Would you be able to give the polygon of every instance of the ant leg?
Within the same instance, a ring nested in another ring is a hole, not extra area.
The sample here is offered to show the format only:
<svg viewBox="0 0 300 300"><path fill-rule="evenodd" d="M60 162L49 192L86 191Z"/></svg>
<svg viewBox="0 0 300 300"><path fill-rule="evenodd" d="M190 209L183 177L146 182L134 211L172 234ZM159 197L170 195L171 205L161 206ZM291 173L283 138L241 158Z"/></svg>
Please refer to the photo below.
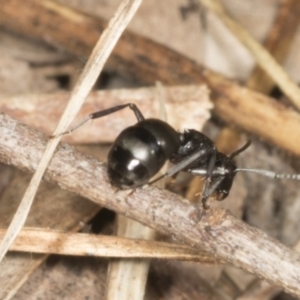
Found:
<svg viewBox="0 0 300 300"><path fill-rule="evenodd" d="M206 177L205 184L204 186L202 199L206 197L206 199L210 196L205 196L208 195L210 190L211 190L211 185L213 173L215 167L216 159L216 155L217 151L216 147L214 147L210 155L207 168L207 172ZM202 201L204 204L203 200Z"/></svg>
<svg viewBox="0 0 300 300"><path fill-rule="evenodd" d="M150 185L156 182L165 177L170 177L185 169L196 160L202 156L206 156L207 154L207 150L204 150L193 153L192 155L191 155L187 157L177 164L173 166L165 173L154 180L148 183Z"/></svg>
<svg viewBox="0 0 300 300"><path fill-rule="evenodd" d="M91 119L95 119L100 118L123 109L127 107L129 107L134 113L138 121L139 122L145 119L143 115L136 105L133 103L127 103L127 104L115 106L111 108L93 113L89 115L90 120Z"/></svg>
<svg viewBox="0 0 300 300"><path fill-rule="evenodd" d="M208 203L207 202L209 198L216 190L222 181L224 180L225 176L220 176L210 182L211 184L207 186L207 182L206 180L205 185L202 196L201 201L204 209L208 209L209 207Z"/></svg>
<svg viewBox="0 0 300 300"><path fill-rule="evenodd" d="M207 178L210 182L211 180L211 176L212 178L214 167L215 169L216 158L217 150L215 146L214 145L212 152L211 150L211 154L209 158L207 170Z"/></svg>
<svg viewBox="0 0 300 300"><path fill-rule="evenodd" d="M59 136L60 136L72 133L73 132L83 125L85 123L90 120L100 118L108 115L128 107L133 111L138 121L139 122L145 119L143 115L136 105L132 103L127 103L127 104L115 106L111 108L100 111L95 112L91 114L86 118L84 119L72 128L69 130L58 135Z"/></svg>

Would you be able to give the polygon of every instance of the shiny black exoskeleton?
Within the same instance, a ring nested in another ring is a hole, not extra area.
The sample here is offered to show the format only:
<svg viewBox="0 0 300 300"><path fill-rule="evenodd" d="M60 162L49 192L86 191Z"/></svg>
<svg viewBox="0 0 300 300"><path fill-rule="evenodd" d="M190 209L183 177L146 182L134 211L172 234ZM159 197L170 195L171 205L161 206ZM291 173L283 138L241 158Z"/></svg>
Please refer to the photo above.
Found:
<svg viewBox="0 0 300 300"><path fill-rule="evenodd" d="M175 165L164 174L154 181L156 181L165 176L171 176L183 171L196 175L205 177L206 180L202 196L203 206L207 207L206 202L209 197L215 193L217 200L222 200L227 197L232 185L235 174L236 166L230 157L217 151L214 143L206 136L200 132L195 130L186 130L182 133L178 132L167 123L158 119L145 119L140 111L135 104L130 103L117 106L102 111L96 112L90 115L78 125L67 133L72 132L88 120L102 117L128 107L133 110L138 121L134 126L131 126L122 131L116 139L108 155L108 176L112 185L120 189L126 189L135 188L147 183L161 168L168 159Z"/></svg>
<svg viewBox="0 0 300 300"><path fill-rule="evenodd" d="M205 177L205 183L202 195L203 208L208 208L207 200L210 196L214 195L217 200L223 200L228 196L236 173L241 171L256 173L274 179L279 179L300 180L300 174L279 174L268 170L254 169L238 168L233 161L234 157L246 149L251 144L249 142L241 148L229 156L222 153L217 150L215 144L209 138L199 131L193 130L186 130L182 133L176 131L167 123L158 119L146 119L134 103L129 103L93 113L70 130L59 135L70 134L90 119L96 119L108 115L125 108L128 107L133 111L138 121L135 125L127 128L120 133L113 145L108 156L108 176L111 184L120 189L126 189L135 188L143 185L149 181L161 168L167 160L171 161L174 165L166 173L149 183L150 184L166 176L172 176L181 171L189 172L194 175Z"/></svg>
<svg viewBox="0 0 300 300"><path fill-rule="evenodd" d="M113 185L121 189L132 188L145 184L159 171L167 160L171 158L173 154L177 152L181 144L180 137L178 133L168 124L158 119L147 119L138 122L136 125L128 127L120 133L113 144L108 156L108 175L110 180Z"/></svg>

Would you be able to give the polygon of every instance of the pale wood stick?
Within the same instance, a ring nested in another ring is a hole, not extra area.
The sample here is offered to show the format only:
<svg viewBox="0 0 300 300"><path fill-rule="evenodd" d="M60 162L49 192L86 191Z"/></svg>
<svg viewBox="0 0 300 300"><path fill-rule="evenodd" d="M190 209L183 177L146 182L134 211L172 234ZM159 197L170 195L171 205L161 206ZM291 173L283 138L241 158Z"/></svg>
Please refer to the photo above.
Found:
<svg viewBox="0 0 300 300"><path fill-rule="evenodd" d="M0 111L17 118L26 124L41 130L50 135L53 131L65 106L70 96L69 92L57 92L59 93L36 95L32 94L26 95L0 98ZM209 110L213 108L213 104L209 101L209 91L206 85L189 85L183 86L164 87L166 110L169 116L168 123L176 129L182 131L186 128L192 128L200 130L205 122L210 118ZM131 102L135 103L143 113L146 118L150 118L157 117L159 109L157 91L156 87L147 87L149 88L126 89L120 89L103 91L91 92L87 98L76 118L70 127L76 124L93 112L109 108L115 105L119 105ZM136 119L132 111L128 108L106 117L91 121L85 124L79 129L69 135L64 136L64 140L70 143L103 143L112 142L123 129L136 123Z"/></svg>
<svg viewBox="0 0 300 300"><path fill-rule="evenodd" d="M211 74L207 78L209 77L210 84L217 85L222 85L218 98L214 100L215 110L226 121L240 124L244 128L260 136L263 136L265 140L275 144L282 148L291 152L296 155L300 155L300 149L297 142L300 140L300 131L298 130L300 123L300 115L296 112L275 101L268 97L245 88L243 88L243 92L237 85L233 85L217 74ZM240 99L237 99L237 95L239 95Z"/></svg>

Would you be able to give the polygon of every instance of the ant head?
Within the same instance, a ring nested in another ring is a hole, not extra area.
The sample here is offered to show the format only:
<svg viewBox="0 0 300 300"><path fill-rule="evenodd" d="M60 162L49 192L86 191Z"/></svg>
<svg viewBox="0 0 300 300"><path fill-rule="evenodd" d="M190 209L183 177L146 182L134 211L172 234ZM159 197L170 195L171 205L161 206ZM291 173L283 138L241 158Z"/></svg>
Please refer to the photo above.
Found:
<svg viewBox="0 0 300 300"><path fill-rule="evenodd" d="M233 181L237 171L237 167L235 163L234 162L234 158L239 154L244 151L250 146L251 142L249 140L244 146L239 149L228 156L220 152L217 153L215 167L215 174L217 175L223 174L224 176L223 180L218 184L216 188L215 193L216 200L220 201L225 199L228 195L233 183Z"/></svg>
<svg viewBox="0 0 300 300"><path fill-rule="evenodd" d="M215 170L217 174L224 174L224 178L223 179L218 185L216 188L216 192L215 195L217 200L220 201L225 199L228 195L233 183L234 178L236 174L236 170L237 168L231 156L228 156L222 153L218 153L216 159Z"/></svg>

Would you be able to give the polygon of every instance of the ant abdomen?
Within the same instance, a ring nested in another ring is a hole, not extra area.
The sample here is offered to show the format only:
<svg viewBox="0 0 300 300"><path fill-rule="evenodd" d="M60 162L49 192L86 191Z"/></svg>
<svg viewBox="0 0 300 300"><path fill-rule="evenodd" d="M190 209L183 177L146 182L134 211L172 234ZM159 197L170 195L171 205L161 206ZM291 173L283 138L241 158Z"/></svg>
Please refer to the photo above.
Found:
<svg viewBox="0 0 300 300"><path fill-rule="evenodd" d="M157 173L174 152L176 152L180 145L180 140L177 132L167 123L157 119L147 119L139 122L136 125L129 127L121 132L113 144L108 156L108 176L112 184L117 187L122 189L131 188L147 183L149 179Z"/></svg>

